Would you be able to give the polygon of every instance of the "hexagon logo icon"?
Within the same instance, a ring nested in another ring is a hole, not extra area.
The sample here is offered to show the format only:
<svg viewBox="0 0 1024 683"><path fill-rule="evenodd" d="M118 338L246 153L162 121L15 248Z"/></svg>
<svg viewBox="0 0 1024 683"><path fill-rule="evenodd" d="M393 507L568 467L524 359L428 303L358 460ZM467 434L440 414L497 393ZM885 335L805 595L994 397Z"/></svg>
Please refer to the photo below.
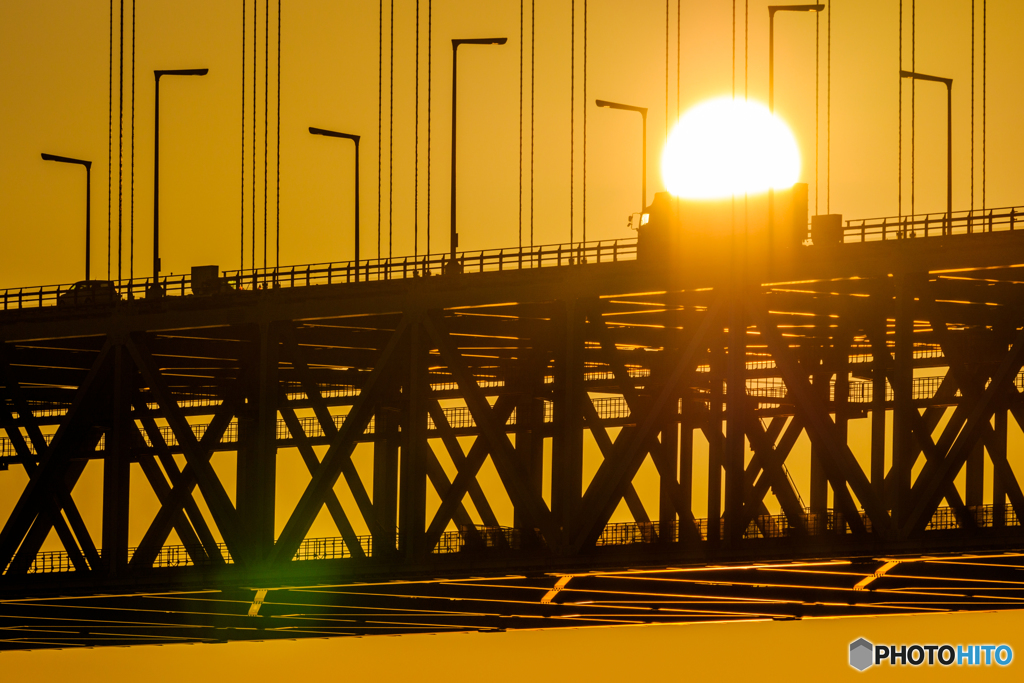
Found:
<svg viewBox="0 0 1024 683"><path fill-rule="evenodd" d="M863 671L872 665L873 661L873 645L864 638L860 638L850 644L849 662L851 666L859 671Z"/></svg>

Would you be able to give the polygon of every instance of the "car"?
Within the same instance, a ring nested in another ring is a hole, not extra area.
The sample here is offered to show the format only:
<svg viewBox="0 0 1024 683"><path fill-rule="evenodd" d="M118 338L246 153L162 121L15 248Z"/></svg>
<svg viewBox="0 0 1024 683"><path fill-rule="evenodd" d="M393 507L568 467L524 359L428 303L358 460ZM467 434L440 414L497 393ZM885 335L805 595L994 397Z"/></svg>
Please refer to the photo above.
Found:
<svg viewBox="0 0 1024 683"><path fill-rule="evenodd" d="M112 304L122 299L121 295L117 292L114 281L104 280L87 280L77 282L59 296L56 304L61 307L100 304Z"/></svg>

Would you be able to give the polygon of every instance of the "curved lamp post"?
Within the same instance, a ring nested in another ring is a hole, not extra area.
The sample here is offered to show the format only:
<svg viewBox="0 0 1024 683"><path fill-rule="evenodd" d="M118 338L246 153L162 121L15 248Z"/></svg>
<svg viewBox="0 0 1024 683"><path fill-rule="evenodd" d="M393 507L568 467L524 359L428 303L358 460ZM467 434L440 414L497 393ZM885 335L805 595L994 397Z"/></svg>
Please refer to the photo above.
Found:
<svg viewBox="0 0 1024 683"><path fill-rule="evenodd" d="M153 281L146 296L161 296L163 292L158 280L160 269L159 246L159 124L160 107L159 102L159 92L160 80L162 76L202 76L208 74L208 69L154 70L155 82L155 122L154 137L155 141L154 154L154 203L153 264Z"/></svg>
<svg viewBox="0 0 1024 683"><path fill-rule="evenodd" d="M360 203L359 180L360 171L359 158L359 147L360 135L350 134L313 127L309 127L310 134L353 140L355 147L355 182L354 249L355 271L355 279L358 283L359 277L359 271L360 249L359 239L360 225Z"/></svg>
<svg viewBox="0 0 1024 683"><path fill-rule="evenodd" d="M507 38L452 39L453 57L452 96L452 129L451 152L451 219L450 250L451 268L455 267L456 252L458 244L458 238L456 222L456 126L457 118L456 114L457 106L457 50L460 45L502 45L507 42Z"/></svg>
<svg viewBox="0 0 1024 683"><path fill-rule="evenodd" d="M598 99L595 105L601 108L609 108L636 112L641 114L642 120L642 197L641 212L646 208L646 123L648 108L612 102Z"/></svg>
<svg viewBox="0 0 1024 683"><path fill-rule="evenodd" d="M951 95L953 79L934 76L909 71L901 70L900 77L915 80L929 81L942 83L946 85L947 93L947 221L951 220L952 212L952 146L951 123Z"/></svg>
<svg viewBox="0 0 1024 683"><path fill-rule="evenodd" d="M81 165L85 167L87 180L86 187L85 254L85 279L90 280L90 253L91 225L91 161L83 160L45 153L41 153L42 160L54 161L57 162Z"/></svg>

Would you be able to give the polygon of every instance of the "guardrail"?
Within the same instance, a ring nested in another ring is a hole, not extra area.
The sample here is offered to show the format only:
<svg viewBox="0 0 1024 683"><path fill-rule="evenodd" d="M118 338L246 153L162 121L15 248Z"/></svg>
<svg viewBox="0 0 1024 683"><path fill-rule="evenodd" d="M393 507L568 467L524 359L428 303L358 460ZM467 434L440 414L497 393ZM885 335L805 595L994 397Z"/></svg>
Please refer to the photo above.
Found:
<svg viewBox="0 0 1024 683"><path fill-rule="evenodd" d="M221 278L234 290L251 290L375 281L385 281L434 276L455 272L468 273L530 269L578 264L628 261L636 259L636 238L474 251L458 253L453 262L447 254L427 255L263 268L226 270ZM0 305L4 311L66 304L76 307L93 303L87 298L76 301L73 283L69 284L0 289ZM154 284L153 277L116 280L113 287L120 298L130 300L144 297ZM163 296L186 296L192 294L191 274L170 275L157 279Z"/></svg>
<svg viewBox="0 0 1024 683"><path fill-rule="evenodd" d="M811 536L849 532L848 524L841 513L830 509L819 515L805 509L800 516L800 526L794 526L786 515L760 515L752 519L742 533L742 539L766 539L791 537L803 533ZM431 553L445 555L494 549L516 551L522 549L523 531L511 527L477 525L443 533ZM659 521L608 523L595 543L602 547L680 541L679 520L663 523ZM293 557L293 561L344 559L354 557L351 548L339 537L305 539ZM1018 527L1022 525L1012 505L989 505L967 507L972 523L979 528ZM152 567L161 568L194 566L193 556L206 557L205 549L175 545L162 548ZM75 570L69 555L64 551L40 551L27 570L29 574L70 572ZM970 522L960 519L955 509L940 506L926 525L925 531L945 531L967 528ZM365 557L372 557L374 548L372 535L356 537ZM701 541L708 540L709 519L696 519L694 525ZM226 564L232 564L233 560L226 546L218 542L218 548ZM862 511L860 517L867 531L871 532L871 521ZM724 520L719 519L720 535L724 533ZM545 540L538 533L537 542L543 544ZM129 559L137 549L129 548ZM205 559L202 565L210 565L213 561Z"/></svg>
<svg viewBox="0 0 1024 683"><path fill-rule="evenodd" d="M844 243L853 243L927 237L970 234L977 234L1024 229L1024 207L1003 207L992 209L922 214L876 218L847 220L844 229Z"/></svg>

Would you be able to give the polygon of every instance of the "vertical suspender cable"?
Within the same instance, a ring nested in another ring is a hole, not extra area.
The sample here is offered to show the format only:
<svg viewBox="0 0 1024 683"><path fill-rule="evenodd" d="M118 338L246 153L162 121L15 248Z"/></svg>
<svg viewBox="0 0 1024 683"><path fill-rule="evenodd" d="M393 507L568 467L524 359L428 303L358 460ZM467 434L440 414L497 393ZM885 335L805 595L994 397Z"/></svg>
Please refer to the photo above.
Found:
<svg viewBox="0 0 1024 683"><path fill-rule="evenodd" d="M820 13L815 13L816 30L815 35L816 40L815 63L815 144L815 214L819 214L819 106L820 62Z"/></svg>
<svg viewBox="0 0 1024 683"><path fill-rule="evenodd" d="M829 3L827 23L827 102L826 107L827 113L826 138L826 213L830 215L830 178L831 156L830 138L831 116L831 17L833 13L834 1Z"/></svg>
<svg viewBox="0 0 1024 683"><path fill-rule="evenodd" d="M588 1L584 0L583 33L583 110L583 157L582 220L582 242L586 244L586 193L587 187L586 183L587 171L587 98L587 18Z"/></svg>
<svg viewBox="0 0 1024 683"><path fill-rule="evenodd" d="M570 45L571 49L570 68L570 198L570 250L574 241L574 140L575 92L575 0L571 1L571 36Z"/></svg>
<svg viewBox="0 0 1024 683"><path fill-rule="evenodd" d="M136 61L136 1L132 0L131 68L131 80L130 93L131 105L130 128L131 149L130 162L129 225L129 278L134 280L134 208L135 186L135 156L136 149L135 126L135 107L136 95L135 91L136 83L135 73Z"/></svg>
<svg viewBox="0 0 1024 683"><path fill-rule="evenodd" d="M255 271L256 265L256 153L256 144L257 134L256 130L257 114L257 56L258 44L257 40L258 22L258 0L253 0L254 4L253 19L253 55L252 100L252 122L251 185L251 268ZM255 281L253 287L255 288Z"/></svg>
<svg viewBox="0 0 1024 683"><path fill-rule="evenodd" d="M245 115L246 73L245 63L246 59L246 36L247 32L246 15L246 8L247 0L242 0L242 26L241 79L242 83L241 96L241 189L240 212L240 270L245 268L244 253L245 218L245 142L246 138L245 127L246 119Z"/></svg>
<svg viewBox="0 0 1024 683"><path fill-rule="evenodd" d="M731 54L732 58L732 97L735 101L736 89L736 0L732 0L732 50Z"/></svg>
<svg viewBox="0 0 1024 683"><path fill-rule="evenodd" d="M976 11L975 0L972 0L971 5L972 16L971 23L971 92L970 100L971 104L970 133L971 148L970 161L971 172L970 193L970 207L973 212L974 206L975 160L975 54L976 34L975 23Z"/></svg>
<svg viewBox="0 0 1024 683"><path fill-rule="evenodd" d="M111 279L112 213L112 130L113 106L112 102L113 92L113 42L114 38L113 25L114 0L110 0L109 23L109 46L108 69L108 229L107 252L107 279Z"/></svg>
<svg viewBox="0 0 1024 683"><path fill-rule="evenodd" d="M915 215L915 185L916 177L915 173L916 165L916 78L911 80L911 195L911 215ZM916 73L916 0L912 0L912 66L911 71Z"/></svg>
<svg viewBox="0 0 1024 683"><path fill-rule="evenodd" d="M383 0L379 0L378 72L378 178L377 251L377 256L379 260L381 256L382 210L382 90L383 38Z"/></svg>
<svg viewBox="0 0 1024 683"><path fill-rule="evenodd" d="M534 246L534 162L535 140L535 0L531 0L531 92L530 115L530 133L531 139L530 154L530 247Z"/></svg>
<svg viewBox="0 0 1024 683"><path fill-rule="evenodd" d="M275 228L275 267L280 268L280 197L281 159L280 149L281 109L281 32L282 0L278 0L277 43L277 92L276 105L277 109L276 120L276 194L275 209L276 213Z"/></svg>
<svg viewBox="0 0 1024 683"><path fill-rule="evenodd" d="M681 78L680 74L681 64L681 0L677 0L677 66L676 73L677 77L676 90L676 121L678 122L680 111L680 88Z"/></svg>
<svg viewBox="0 0 1024 683"><path fill-rule="evenodd" d="M393 178L394 156L393 138L394 118L394 0L391 0L389 19L389 27L390 31L389 46L390 53L389 64L390 71L389 78L389 243L389 259L393 252Z"/></svg>
<svg viewBox="0 0 1024 683"><path fill-rule="evenodd" d="M118 259L118 279L122 279L123 211L123 153L124 131L124 105L123 101L124 89L124 0L120 2L120 26L119 30L120 42L119 71L119 177L118 200L118 247L117 251Z"/></svg>
<svg viewBox="0 0 1024 683"><path fill-rule="evenodd" d="M518 223L518 245L521 250L522 247L523 207L523 75L524 53L523 39L524 29L524 0L520 0L520 46L519 113L519 200Z"/></svg>
<svg viewBox="0 0 1024 683"><path fill-rule="evenodd" d="M419 23L420 13L420 2L416 0L416 8L415 69L414 146L414 256L418 256L418 224L419 214L418 210L419 186L418 164L419 160L419 82L420 78L419 59L420 27Z"/></svg>
<svg viewBox="0 0 1024 683"><path fill-rule="evenodd" d="M745 0L744 17L745 24L744 27L744 88L744 99L748 99L749 92L748 88L749 84L749 0Z"/></svg>
<svg viewBox="0 0 1024 683"><path fill-rule="evenodd" d="M431 127L432 115L431 111L432 69L432 0L427 0L428 26L428 34L427 49L428 53L427 66L428 70L427 85L427 189L426 242L426 254L430 255L431 231L431 153L432 131Z"/></svg>
<svg viewBox="0 0 1024 683"><path fill-rule="evenodd" d="M270 171L269 161L270 153L269 149L270 101L270 0L264 0L266 8L263 18L263 267L266 268L266 250L267 208Z"/></svg>
<svg viewBox="0 0 1024 683"><path fill-rule="evenodd" d="M665 25L665 137L667 141L669 129L669 93L670 71L669 63L670 47L670 0L666 0L665 6L666 10L665 14L666 18Z"/></svg>
<svg viewBox="0 0 1024 683"><path fill-rule="evenodd" d="M902 105L902 86L903 80L902 75L898 75L898 115L899 119L898 132L898 215L902 218ZM903 22L903 1L900 0L899 7L899 39L898 37L899 60L898 69L902 72Z"/></svg>
<svg viewBox="0 0 1024 683"><path fill-rule="evenodd" d="M987 184L987 0L983 0L983 56L982 60L983 64L982 83L982 210L984 211L987 207L987 198L986 194Z"/></svg>

